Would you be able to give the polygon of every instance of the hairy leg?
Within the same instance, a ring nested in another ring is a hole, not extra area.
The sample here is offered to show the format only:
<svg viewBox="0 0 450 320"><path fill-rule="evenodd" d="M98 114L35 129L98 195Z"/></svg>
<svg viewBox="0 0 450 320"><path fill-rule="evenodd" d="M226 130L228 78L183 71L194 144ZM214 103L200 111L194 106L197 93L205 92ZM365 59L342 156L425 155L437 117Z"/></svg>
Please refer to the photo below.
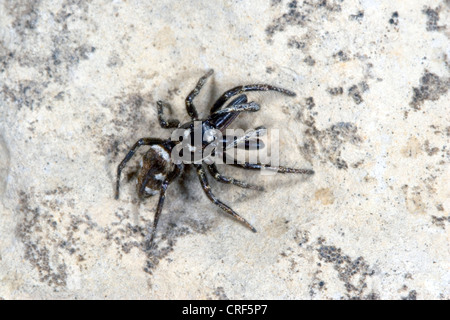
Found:
<svg viewBox="0 0 450 320"><path fill-rule="evenodd" d="M247 188L260 191L263 191L264 189L263 187L254 185L229 177L222 175L218 170L216 165L212 164L207 166L210 173L213 178L218 181L222 183L231 184L244 188Z"/></svg>
<svg viewBox="0 0 450 320"><path fill-rule="evenodd" d="M280 173L290 173L303 174L307 174L311 175L314 174L314 171L310 169L306 169L290 168L280 166L278 167L274 167L269 165L256 163L258 164L244 163L239 163L233 162L235 163L226 163L233 166L238 167L245 169L256 170L271 170Z"/></svg>
<svg viewBox="0 0 450 320"><path fill-rule="evenodd" d="M168 103L161 101L157 101L157 105L158 117L160 125L163 128L177 128L181 122L175 119L170 119L166 120L163 115L164 111L163 112L164 107L168 108L171 112L171 107Z"/></svg>
<svg viewBox="0 0 450 320"><path fill-rule="evenodd" d="M208 182L206 174L202 166L203 165L195 165L200 182L205 193L210 200L212 202L219 207L228 214L232 216L236 219L244 224L251 230L256 233L256 229L249 223L243 218L229 207L219 200L217 199L215 195L211 192L209 183Z"/></svg>
<svg viewBox="0 0 450 320"><path fill-rule="evenodd" d="M165 200L166 191L169 185L175 178L179 176L182 170L182 165L175 167L174 171L172 171L164 182L162 183L160 191L160 195L156 211L155 212L153 224L153 228L150 234L150 238L149 239L146 243L146 249L151 249L153 245L153 240L156 233L156 230Z"/></svg>
<svg viewBox="0 0 450 320"><path fill-rule="evenodd" d="M249 103L239 104L230 106L216 111L215 114L221 114L233 112L255 112L260 110L260 105L255 102L251 102Z"/></svg>
<svg viewBox="0 0 450 320"><path fill-rule="evenodd" d="M222 94L215 103L211 109L210 114L214 113L220 109L227 100L236 95L241 94L245 92L252 91L274 91L279 92L285 94L289 96L293 96L297 95L294 92L281 88L265 84L250 84L252 85L239 86L229 90Z"/></svg>
<svg viewBox="0 0 450 320"><path fill-rule="evenodd" d="M212 75L214 71L211 68L205 75L200 78L196 86L187 97L185 101L187 111L188 115L193 119L191 120L197 120L198 118L198 113L193 103L194 98L198 95L201 89L206 82L208 78Z"/></svg>

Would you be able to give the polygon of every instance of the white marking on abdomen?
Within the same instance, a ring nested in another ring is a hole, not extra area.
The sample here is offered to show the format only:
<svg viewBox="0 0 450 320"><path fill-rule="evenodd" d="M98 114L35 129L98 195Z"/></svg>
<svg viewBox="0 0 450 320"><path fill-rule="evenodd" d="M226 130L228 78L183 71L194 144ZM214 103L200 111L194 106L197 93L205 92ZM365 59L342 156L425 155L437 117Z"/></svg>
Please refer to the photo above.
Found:
<svg viewBox="0 0 450 320"><path fill-rule="evenodd" d="M150 195L154 195L158 193L159 192L148 187L145 187L145 192Z"/></svg>
<svg viewBox="0 0 450 320"><path fill-rule="evenodd" d="M158 152L158 154L162 156L164 159L165 160L169 162L170 160L170 156L168 152L165 149L158 145L155 145L151 146L152 149Z"/></svg>

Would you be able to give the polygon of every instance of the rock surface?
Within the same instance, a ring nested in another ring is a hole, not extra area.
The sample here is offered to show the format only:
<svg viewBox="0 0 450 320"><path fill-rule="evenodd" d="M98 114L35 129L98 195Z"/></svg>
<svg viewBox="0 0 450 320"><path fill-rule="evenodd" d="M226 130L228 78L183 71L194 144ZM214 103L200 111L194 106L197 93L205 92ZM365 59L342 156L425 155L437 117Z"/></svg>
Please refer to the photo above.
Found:
<svg viewBox="0 0 450 320"><path fill-rule="evenodd" d="M341 0L283 1L165 1L4 1L0 2L0 299L96 298L119 299L450 299L450 171L450 120L449 111L450 63L450 1L357 1ZM210 181L214 192L258 229L254 234L209 203L192 169L170 186L156 236L157 249L146 251L143 246L157 203L156 197L139 202L131 174L139 159L131 164L122 181L121 199L114 200L115 169L133 143L141 137L169 137L171 131L159 128L155 102L160 99L173 104L173 116L186 123L184 99L199 79L211 67L216 72L195 101L198 111L205 115L210 104L225 90L245 83L268 83L296 91L294 99L275 93L248 94L263 107L258 113L243 114L233 126L248 129L260 125L279 130L281 164L314 169L314 177L286 175L265 176L229 167L221 169L227 174L266 187L263 193Z"/></svg>

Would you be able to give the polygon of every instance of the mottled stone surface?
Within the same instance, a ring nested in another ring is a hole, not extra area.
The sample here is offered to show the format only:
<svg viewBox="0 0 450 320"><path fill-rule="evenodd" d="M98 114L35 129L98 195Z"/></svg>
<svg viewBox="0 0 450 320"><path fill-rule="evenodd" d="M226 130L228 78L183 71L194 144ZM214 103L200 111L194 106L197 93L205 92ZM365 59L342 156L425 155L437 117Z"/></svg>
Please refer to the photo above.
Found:
<svg viewBox="0 0 450 320"><path fill-rule="evenodd" d="M449 186L450 138L449 93L450 81L450 1L378 1L368 0L254 1L145 1L45 1L5 0L0 2L0 299L90 298L219 299L450 299L450 190ZM210 181L214 192L258 229L256 234L222 213L207 200L192 169L170 186L158 230L156 251L145 251L143 245L157 202L155 197L139 203L131 173L139 161L132 162L123 180L121 199L113 200L116 167L130 147L139 137L170 137L170 131L159 128L155 105L158 98L173 104L173 116L187 122L184 99L200 77L211 67L216 72L196 101L197 109L205 115L210 104L225 90L243 83L268 83L296 91L295 99L269 92L248 95L263 106L260 112L242 115L234 126L246 129L261 125L280 130L281 164L315 169L316 175L309 177L279 175L263 176L234 168L223 168L224 173L265 186L264 193Z"/></svg>

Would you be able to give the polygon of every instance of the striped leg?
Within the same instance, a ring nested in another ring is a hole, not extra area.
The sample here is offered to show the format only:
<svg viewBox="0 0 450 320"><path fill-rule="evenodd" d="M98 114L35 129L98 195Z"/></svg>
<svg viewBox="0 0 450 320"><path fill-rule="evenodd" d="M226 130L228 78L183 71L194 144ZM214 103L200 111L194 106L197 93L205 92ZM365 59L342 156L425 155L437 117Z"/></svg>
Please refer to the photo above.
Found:
<svg viewBox="0 0 450 320"><path fill-rule="evenodd" d="M243 218L234 211L232 209L216 198L216 196L211 192L209 183L208 182L207 177L202 165L194 165L197 171L197 174L199 178L200 182L205 193L210 200L212 202L219 207L228 214L232 216L236 219L244 224L251 230L254 232L257 232L255 228Z"/></svg>
<svg viewBox="0 0 450 320"><path fill-rule="evenodd" d="M263 191L264 189L263 187L250 184L243 181L237 180L233 178L221 175L217 168L216 164L212 164L207 166L210 173L213 177L216 180L222 183L231 184L244 188L247 188L260 191Z"/></svg>
<svg viewBox="0 0 450 320"><path fill-rule="evenodd" d="M276 91L285 94L289 96L293 96L297 95L294 92L281 88L265 84L253 84L251 85L239 86L229 90L222 94L215 103L211 109L210 113L212 114L219 110L227 100L236 95L241 94L245 92L252 91Z"/></svg>
<svg viewBox="0 0 450 320"><path fill-rule="evenodd" d="M177 128L180 123L178 120L174 119L170 119L166 120L164 117L163 112L164 107L168 108L170 112L171 111L171 107L168 103L161 101L157 101L157 105L158 117L160 125L163 128Z"/></svg>
<svg viewBox="0 0 450 320"><path fill-rule="evenodd" d="M215 114L220 114L234 112L255 112L260 110L260 105L254 102L249 102L251 103L238 104L227 107L223 109L221 109L215 112Z"/></svg>
<svg viewBox="0 0 450 320"><path fill-rule="evenodd" d="M146 249L148 250L152 248L153 246L153 240L156 233L156 229L158 224L159 218L161 214L165 199L166 191L169 185L181 172L183 168L181 164L180 166L175 167L174 171L172 171L164 182L162 183L160 191L160 195L156 211L155 212L153 224L153 228L150 234L150 238L149 239L146 243Z"/></svg>
<svg viewBox="0 0 450 320"><path fill-rule="evenodd" d="M185 101L186 106L188 115L193 119L191 120L197 120L198 118L198 114L196 109L193 103L194 98L198 95L201 89L206 82L208 78L212 75L214 71L211 68L205 75L200 78L196 86L193 91L189 94Z"/></svg>
<svg viewBox="0 0 450 320"><path fill-rule="evenodd" d="M263 164L253 164L245 162L246 163L237 163L236 161L233 163L226 163L228 164L245 169L256 170L260 170L264 169L267 170L271 170L280 173L287 173L306 174L310 175L314 174L314 171L310 169L306 169L290 168L280 166L278 167L274 167L269 165Z"/></svg>
<svg viewBox="0 0 450 320"><path fill-rule="evenodd" d="M242 143L245 150L258 150L264 148L264 144L262 140L258 139L258 137L266 135L267 130L264 126L260 126L247 132L245 135L238 137L231 137L225 136L224 141L224 149L227 150L233 147L237 148L238 147L242 147Z"/></svg>

